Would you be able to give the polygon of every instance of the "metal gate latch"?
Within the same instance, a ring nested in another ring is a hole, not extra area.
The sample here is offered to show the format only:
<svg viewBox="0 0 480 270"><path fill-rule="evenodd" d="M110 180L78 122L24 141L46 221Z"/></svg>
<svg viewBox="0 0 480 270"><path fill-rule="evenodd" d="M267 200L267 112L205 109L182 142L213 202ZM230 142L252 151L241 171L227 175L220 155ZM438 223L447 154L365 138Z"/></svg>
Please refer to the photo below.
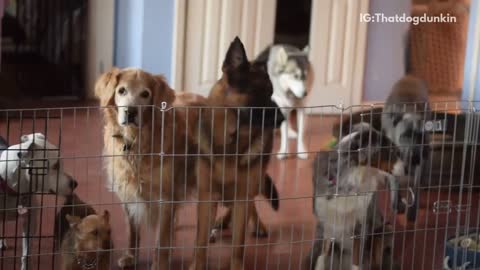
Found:
<svg viewBox="0 0 480 270"><path fill-rule="evenodd" d="M445 212L449 213L453 211L454 209L456 212L460 212L469 210L470 206L471 205L463 205L459 204L457 205L453 205L451 201L447 200L443 201L438 201L434 202L433 207L433 212L436 213L441 213Z"/></svg>

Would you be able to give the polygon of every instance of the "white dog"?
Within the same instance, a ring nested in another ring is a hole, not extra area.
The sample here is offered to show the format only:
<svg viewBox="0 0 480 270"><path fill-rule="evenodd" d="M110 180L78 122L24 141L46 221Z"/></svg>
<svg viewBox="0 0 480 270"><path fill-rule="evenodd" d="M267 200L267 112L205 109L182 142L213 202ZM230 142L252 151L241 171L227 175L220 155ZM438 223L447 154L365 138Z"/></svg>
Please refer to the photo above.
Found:
<svg viewBox="0 0 480 270"><path fill-rule="evenodd" d="M28 256L30 252L30 243L29 239L37 229L37 210L38 206L34 194L47 192L62 195L71 194L77 185L77 182L68 175L64 173L62 163L59 157L59 149L55 146L46 140L44 135L40 133L36 133L22 136L20 144L10 146L6 145L5 141L0 142L0 151L2 151L0 158L0 218L4 220L11 221L15 220L20 216L24 216L22 236L22 249L21 270L29 269ZM0 235L0 240L1 248L6 248L5 242Z"/></svg>
<svg viewBox="0 0 480 270"><path fill-rule="evenodd" d="M305 130L303 101L307 94L308 86L311 82L311 67L307 53L308 47L302 51L295 47L287 45L274 45L264 50L257 58L254 62L262 63L266 66L273 88L273 93L272 98L280 108L285 118L281 126L281 143L277 157L282 160L288 156L288 138L297 138L297 156L302 159L308 159L308 153L304 141L304 128ZM297 110L297 127L298 133L289 127L289 116L293 110Z"/></svg>

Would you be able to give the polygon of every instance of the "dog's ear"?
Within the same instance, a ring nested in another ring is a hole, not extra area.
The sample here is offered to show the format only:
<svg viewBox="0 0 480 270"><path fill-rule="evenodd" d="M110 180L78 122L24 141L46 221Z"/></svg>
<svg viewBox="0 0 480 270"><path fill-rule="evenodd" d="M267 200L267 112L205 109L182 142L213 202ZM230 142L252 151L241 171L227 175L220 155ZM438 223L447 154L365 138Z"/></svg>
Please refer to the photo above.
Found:
<svg viewBox="0 0 480 270"><path fill-rule="evenodd" d="M310 50L310 49L309 45L307 45L303 48L302 52L306 54L307 56L309 54Z"/></svg>
<svg viewBox="0 0 480 270"><path fill-rule="evenodd" d="M115 91L115 87L117 86L120 73L120 69L116 68L111 68L113 69L101 75L97 80L95 84L95 95L100 101L100 106L105 106L114 105L114 101L113 99Z"/></svg>
<svg viewBox="0 0 480 270"><path fill-rule="evenodd" d="M73 216L68 214L67 213L65 217L69 224L71 228L75 227L76 226L81 222L81 218L77 216Z"/></svg>
<svg viewBox="0 0 480 270"><path fill-rule="evenodd" d="M225 72L232 70L240 69L248 67L249 62L245 51L244 46L240 39L236 36L235 38L231 43L225 57L222 68L222 71Z"/></svg>
<svg viewBox="0 0 480 270"><path fill-rule="evenodd" d="M32 157L32 153L31 151L35 146L33 137L34 133L29 135L25 135L21 136L21 142L19 145L18 149L17 156L19 160L28 160Z"/></svg>
<svg viewBox="0 0 480 270"><path fill-rule="evenodd" d="M41 133L34 133L32 134L26 135L22 135L21 138L21 142L24 143L28 141L38 140L45 141L45 135Z"/></svg>
<svg viewBox="0 0 480 270"><path fill-rule="evenodd" d="M104 212L102 216L102 218L106 221L104 222L109 223L110 219L110 214L108 210L104 210Z"/></svg>
<svg viewBox="0 0 480 270"><path fill-rule="evenodd" d="M161 102L165 102L167 103L167 107L172 106L172 105L175 100L175 93L173 89L171 89L167 82L165 77L161 75L152 75L155 82L155 86L152 90L152 99L153 105L159 106L163 103Z"/></svg>
<svg viewBox="0 0 480 270"><path fill-rule="evenodd" d="M288 59L288 55L284 47L280 46L279 46L276 52L275 56L275 60L278 65L285 65L287 63Z"/></svg>

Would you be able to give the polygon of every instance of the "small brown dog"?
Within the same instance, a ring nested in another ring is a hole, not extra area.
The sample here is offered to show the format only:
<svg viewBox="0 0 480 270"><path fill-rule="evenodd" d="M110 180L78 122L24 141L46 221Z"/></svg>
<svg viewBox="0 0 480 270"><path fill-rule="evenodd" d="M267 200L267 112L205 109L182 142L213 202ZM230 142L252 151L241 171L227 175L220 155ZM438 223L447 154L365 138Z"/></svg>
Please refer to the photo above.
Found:
<svg viewBox="0 0 480 270"><path fill-rule="evenodd" d="M86 270L93 269L102 270L110 269L110 254L112 249L111 232L109 221L110 214L106 209L102 215L96 214L92 207L86 204L75 195L70 195L67 199L64 206L59 213L55 222L57 241L60 245L61 259L61 270Z"/></svg>

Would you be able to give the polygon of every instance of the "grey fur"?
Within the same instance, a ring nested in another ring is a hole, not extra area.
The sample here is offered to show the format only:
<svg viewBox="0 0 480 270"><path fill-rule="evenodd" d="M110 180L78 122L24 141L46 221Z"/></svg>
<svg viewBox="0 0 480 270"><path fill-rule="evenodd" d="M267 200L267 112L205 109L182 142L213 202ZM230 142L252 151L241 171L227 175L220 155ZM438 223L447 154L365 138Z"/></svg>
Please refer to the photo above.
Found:
<svg viewBox="0 0 480 270"><path fill-rule="evenodd" d="M318 153L315 159L313 167L313 182L314 192L313 205L314 213L317 219L316 238L310 253L304 261L303 269L315 269L318 257L323 253L323 239L335 239L333 260L327 259L332 256L325 257L326 269L351 269L351 257L353 250L353 242L352 237L359 235L363 237L384 225L385 221L376 204L377 197L375 192L381 184L391 189L392 206L394 210L398 188L397 180L391 175L372 167L363 165L367 159L379 158L380 154L386 150L385 145L389 143L387 139L367 124L354 125L352 133L344 137L332 151ZM394 154L393 160L399 156ZM384 256L388 258L388 253Z"/></svg>
<svg viewBox="0 0 480 270"><path fill-rule="evenodd" d="M408 176L402 184L408 182L413 183L414 197L412 207L407 214L409 222L416 220L416 213L418 205L419 195L417 188L419 184L421 172L424 162L428 157L430 150L429 143L430 141L429 134L424 132L424 122L430 119L430 110L427 84L422 80L411 75L407 75L394 84L391 92L386 101L381 119L382 121L382 129L385 134L401 151L401 156L408 169Z"/></svg>

